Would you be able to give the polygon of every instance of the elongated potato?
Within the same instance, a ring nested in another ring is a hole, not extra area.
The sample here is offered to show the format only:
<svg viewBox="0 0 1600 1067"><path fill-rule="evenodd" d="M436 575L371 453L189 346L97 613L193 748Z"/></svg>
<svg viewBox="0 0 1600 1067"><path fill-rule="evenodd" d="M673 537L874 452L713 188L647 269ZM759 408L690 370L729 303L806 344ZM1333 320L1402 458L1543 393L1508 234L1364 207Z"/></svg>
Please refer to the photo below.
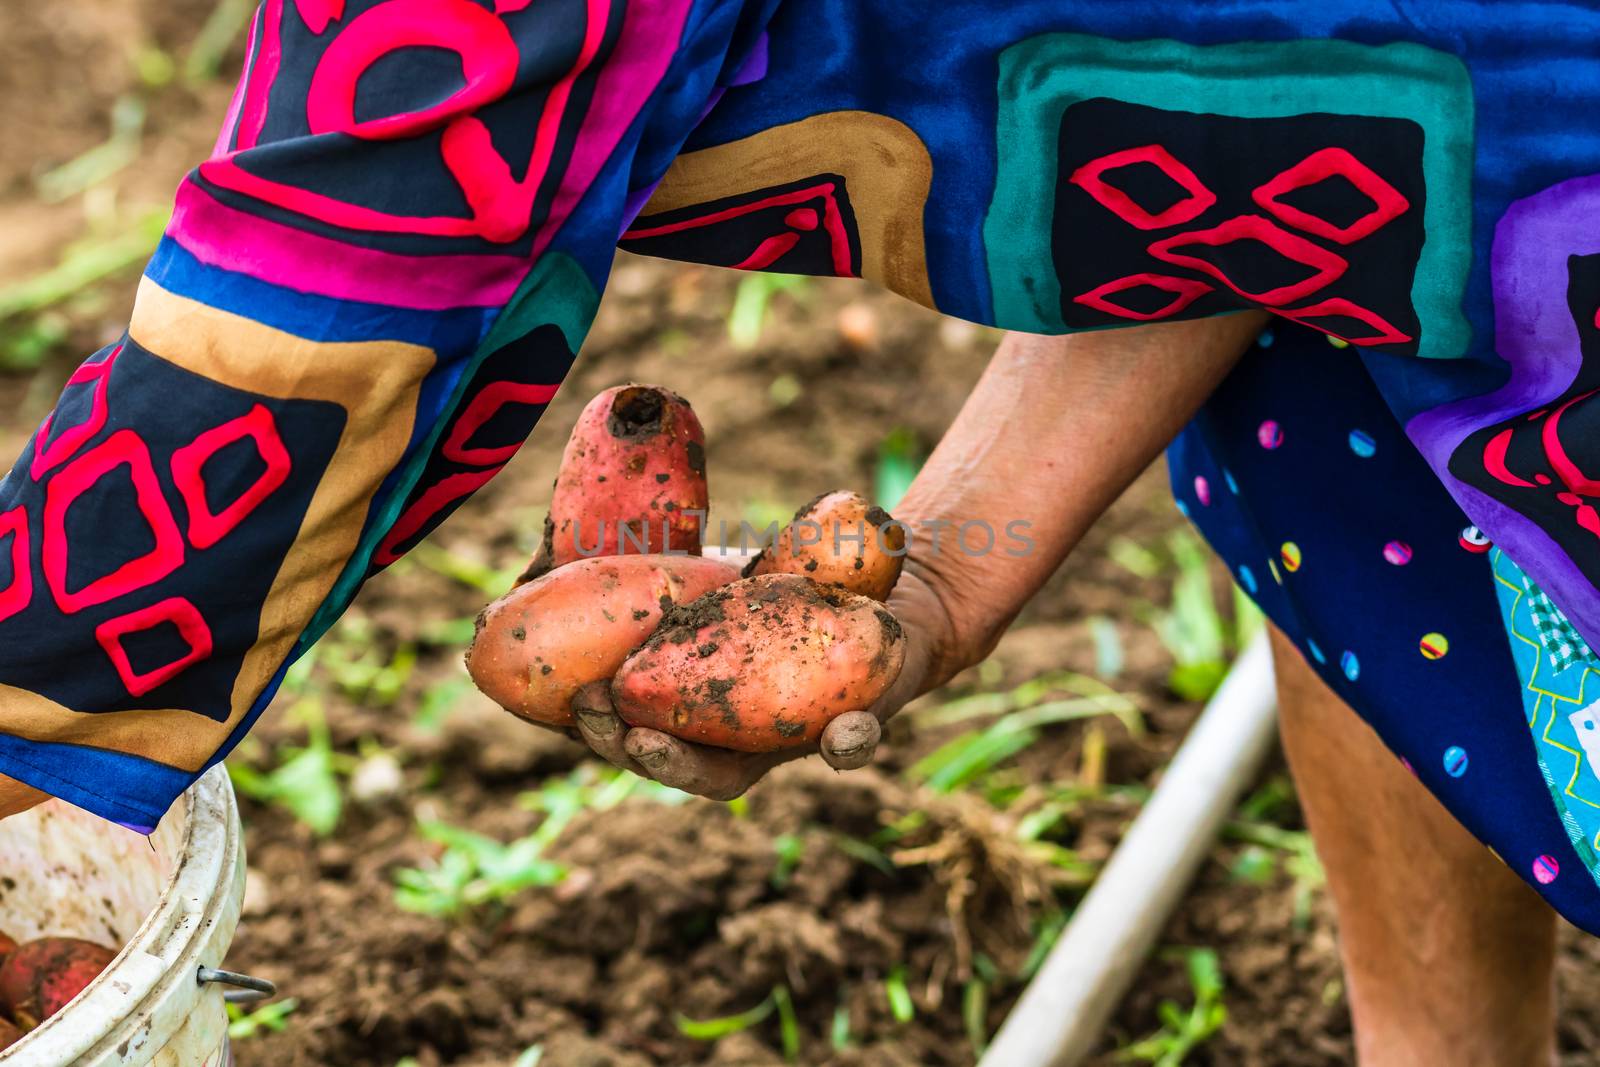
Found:
<svg viewBox="0 0 1600 1067"><path fill-rule="evenodd" d="M794 573L880 601L886 601L900 576L905 547L905 530L884 509L871 505L862 495L841 489L818 497L797 511L792 521L780 530L778 538L747 565L745 577L769 573Z"/></svg>
<svg viewBox="0 0 1600 1067"><path fill-rule="evenodd" d="M668 613L650 639L624 662L612 681L612 697L618 713L629 725L658 729L690 741L750 752L770 751L815 742L829 721L844 712L869 708L890 686L903 666L905 651L901 625L886 608L868 599L796 575L772 574L740 580Z"/></svg>
<svg viewBox="0 0 1600 1067"><path fill-rule="evenodd" d="M635 555L581 560L562 567L501 597L483 611L465 661L473 680L485 694L518 717L547 725L566 726L573 723L568 702L581 685L611 677L631 652L654 631L666 611L738 578L737 567L719 560L685 556Z"/></svg>
<svg viewBox="0 0 1600 1067"><path fill-rule="evenodd" d="M580 415L564 451L541 546L520 582L527 582L571 561L588 558L677 551L699 556L704 515L708 507L704 430L687 401L664 387L633 384L606 389L591 400Z"/></svg>

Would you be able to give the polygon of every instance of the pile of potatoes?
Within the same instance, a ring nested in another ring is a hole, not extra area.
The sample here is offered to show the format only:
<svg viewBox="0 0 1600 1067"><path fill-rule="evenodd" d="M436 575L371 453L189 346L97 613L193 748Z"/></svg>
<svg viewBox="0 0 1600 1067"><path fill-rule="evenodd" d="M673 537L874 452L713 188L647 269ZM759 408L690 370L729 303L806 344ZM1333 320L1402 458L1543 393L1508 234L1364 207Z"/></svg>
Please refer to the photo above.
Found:
<svg viewBox="0 0 1600 1067"><path fill-rule="evenodd" d="M0 932L0 1007L5 1013L0 1019L0 1050L7 1048L62 1008L95 979L115 959L116 951L96 943L72 937L44 937L20 944Z"/></svg>
<svg viewBox="0 0 1600 1067"><path fill-rule="evenodd" d="M904 637L898 621L883 605L900 575L904 531L854 492L833 492L812 500L742 572L729 562L701 557L702 524L709 504L703 430L686 400L661 386L627 385L604 391L586 406L565 449L541 548L516 588L484 609L467 656L468 670L481 691L521 718L556 728L573 725L572 698L586 684L610 679L614 708L627 724L660 730L694 742L749 752L764 752L815 742L834 716L870 707L892 684L904 663ZM830 533L818 539L795 533L819 527Z"/></svg>

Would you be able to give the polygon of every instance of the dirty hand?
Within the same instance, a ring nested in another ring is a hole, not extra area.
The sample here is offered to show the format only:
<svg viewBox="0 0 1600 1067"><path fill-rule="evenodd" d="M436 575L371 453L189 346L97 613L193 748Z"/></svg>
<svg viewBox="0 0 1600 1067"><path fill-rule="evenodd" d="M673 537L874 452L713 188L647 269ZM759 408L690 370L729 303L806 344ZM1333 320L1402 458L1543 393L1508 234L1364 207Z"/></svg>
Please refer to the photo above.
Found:
<svg viewBox="0 0 1600 1067"><path fill-rule="evenodd" d="M1266 324L1264 314L1252 312L1051 338L1011 333L1002 341L978 385L896 509L915 532L985 523L992 531L1026 530L1027 551L965 551L927 536L911 537L903 575L886 605L900 621L907 637L905 666L894 685L873 708L836 717L820 737L820 753L836 769L859 767L871 759L883 721L909 700L985 657L1029 598L1048 579L1089 527L1186 423ZM719 799L738 797L773 766L808 753L803 749L753 755L695 745L649 729L629 729L613 712L606 683L580 689L572 704L582 737L608 761L683 790Z"/></svg>
<svg viewBox="0 0 1600 1067"><path fill-rule="evenodd" d="M750 754L691 743L656 730L630 727L613 711L608 682L590 683L573 697L572 707L581 737L600 756L615 765L681 790L721 801L739 797L774 766L820 751L825 761L840 771L862 767L871 762L881 734L881 723L912 698L943 680L939 665L949 659L952 626L930 578L910 559L886 606L899 620L906 636L906 661L894 685L872 708L840 714L825 728L817 746Z"/></svg>

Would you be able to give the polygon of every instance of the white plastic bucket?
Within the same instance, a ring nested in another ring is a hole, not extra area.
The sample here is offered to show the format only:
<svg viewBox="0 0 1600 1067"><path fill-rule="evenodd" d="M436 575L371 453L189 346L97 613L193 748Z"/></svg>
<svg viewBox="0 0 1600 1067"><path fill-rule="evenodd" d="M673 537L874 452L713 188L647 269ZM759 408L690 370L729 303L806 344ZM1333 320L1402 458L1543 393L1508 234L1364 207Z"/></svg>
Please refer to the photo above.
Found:
<svg viewBox="0 0 1600 1067"><path fill-rule="evenodd" d="M44 935L75 936L122 948L117 958L72 1003L0 1055L0 1067L104 1067L142 1065L158 1067L228 1067L231 1063L222 985L201 981L200 968L220 968L241 914L245 871L241 828L231 783L220 765L191 786L149 839L55 800L0 822L0 929L20 942Z"/></svg>

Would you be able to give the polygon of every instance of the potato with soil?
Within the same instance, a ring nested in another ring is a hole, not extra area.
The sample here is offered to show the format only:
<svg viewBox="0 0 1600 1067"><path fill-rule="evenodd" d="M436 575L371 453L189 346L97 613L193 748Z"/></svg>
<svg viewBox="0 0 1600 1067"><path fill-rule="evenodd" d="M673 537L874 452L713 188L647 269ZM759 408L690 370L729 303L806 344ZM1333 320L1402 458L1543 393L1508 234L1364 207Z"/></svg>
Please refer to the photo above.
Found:
<svg viewBox="0 0 1600 1067"><path fill-rule="evenodd" d="M610 678L633 650L651 635L667 610L738 579L737 567L715 559L664 555L634 555L576 561L515 589L487 607L479 617L476 633L466 657L467 668L478 688L510 712L530 721L551 726L572 726L570 699L583 684Z"/></svg>
<svg viewBox="0 0 1600 1067"><path fill-rule="evenodd" d="M906 548L905 529L883 509L870 504L864 497L851 491L841 490L821 495L797 511L792 521L783 527L775 541L745 567L745 577L770 573L791 573L805 576L825 585L835 585L853 593L881 601L887 600L899 577Z"/></svg>
<svg viewBox="0 0 1600 1067"><path fill-rule="evenodd" d="M699 556L707 497L704 430L687 401L664 387L630 384L601 391L582 411L565 448L545 525L543 543L520 581L529 581L567 563L586 558L678 551Z"/></svg>
<svg viewBox="0 0 1600 1067"><path fill-rule="evenodd" d="M9 954L0 966L0 999L13 1020L25 1030L31 1029L55 1014L96 978L116 957L114 950L86 940L68 937L44 937L22 944Z"/></svg>
<svg viewBox="0 0 1600 1067"><path fill-rule="evenodd" d="M657 729L689 741L748 752L767 752L816 742L829 722L842 713L869 708L894 683L906 656L901 625L886 608L872 600L792 574L768 574L740 580L668 613L650 639L621 666L611 683L615 710L629 726Z"/></svg>

